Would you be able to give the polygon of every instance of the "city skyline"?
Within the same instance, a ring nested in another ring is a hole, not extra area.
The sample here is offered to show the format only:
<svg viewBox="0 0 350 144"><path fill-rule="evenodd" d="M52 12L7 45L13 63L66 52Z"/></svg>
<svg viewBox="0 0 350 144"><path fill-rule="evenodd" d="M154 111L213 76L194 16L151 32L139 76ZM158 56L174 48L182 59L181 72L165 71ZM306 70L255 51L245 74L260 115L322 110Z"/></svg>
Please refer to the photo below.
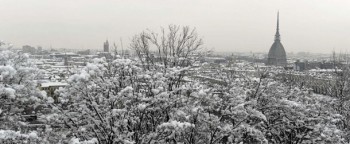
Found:
<svg viewBox="0 0 350 144"><path fill-rule="evenodd" d="M206 1L161 1L155 0L151 2L137 1L73 1L45 1L41 0L15 1L3 0L0 9L2 20L0 27L0 39L14 44L15 48L27 45L59 48L76 49L102 49L101 44L107 39L112 43L120 44L121 38L126 49L132 36L147 29L158 32L161 26L165 27L170 24L185 25L196 28L199 35L204 41L204 47L219 52L227 51L232 52L263 52L267 53L271 45L275 29L275 13L280 10L281 36L287 53L294 52L329 53L333 51L346 53L350 46L349 38L350 32L346 27L350 22L350 18L347 14L350 10L346 8L350 3L346 1L302 1L297 2L291 1L282 2L274 0L268 0L263 2L255 0L247 1L222 1L218 2Z"/></svg>
<svg viewBox="0 0 350 144"><path fill-rule="evenodd" d="M282 0L132 0L0 0L0 143L81 144L152 144L159 143L176 144L180 143L193 144L218 144L319 143L350 144L350 30L348 26L350 22L350 1L340 0L306 0L302 1Z"/></svg>

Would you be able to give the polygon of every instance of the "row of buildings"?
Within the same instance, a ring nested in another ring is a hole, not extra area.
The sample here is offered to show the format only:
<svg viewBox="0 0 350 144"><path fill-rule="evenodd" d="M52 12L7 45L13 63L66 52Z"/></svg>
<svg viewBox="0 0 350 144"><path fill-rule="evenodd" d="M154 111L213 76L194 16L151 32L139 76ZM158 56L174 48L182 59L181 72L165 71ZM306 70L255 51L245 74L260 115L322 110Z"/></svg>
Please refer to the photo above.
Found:
<svg viewBox="0 0 350 144"><path fill-rule="evenodd" d="M264 56L254 56L234 55L225 57L221 56L209 55L201 56L199 59L201 63L215 64L223 66L228 72L235 74L256 74L257 71L264 70L268 70L275 66L282 68L285 70L304 71L309 71L313 72L326 73L332 72L339 67L341 67L345 63L330 61L301 61L297 60L293 61L287 59L286 52L282 43L281 42L281 38L279 30L279 13L277 13L277 26L274 41L265 59ZM31 58L36 59L38 67L46 71L47 75L46 79L49 84L42 83L41 87L45 90L54 90L58 87L64 86L65 86L65 79L73 73L72 71L79 71L79 69L95 58L99 58L104 57L111 60L123 57L130 58L129 54L118 55L118 52L110 53L110 46L107 39L103 44L103 50L94 54L91 54L90 50L80 51L76 53L68 52L53 52L49 53L42 50L42 48L36 48L29 46L23 46L22 51L28 53L32 53ZM202 78L207 79L214 76L209 74L216 69L208 70L208 74L198 78ZM201 71L203 75L207 71L203 67ZM60 82L59 86L54 85ZM200 55L193 55L198 57ZM155 54L154 57L158 57Z"/></svg>

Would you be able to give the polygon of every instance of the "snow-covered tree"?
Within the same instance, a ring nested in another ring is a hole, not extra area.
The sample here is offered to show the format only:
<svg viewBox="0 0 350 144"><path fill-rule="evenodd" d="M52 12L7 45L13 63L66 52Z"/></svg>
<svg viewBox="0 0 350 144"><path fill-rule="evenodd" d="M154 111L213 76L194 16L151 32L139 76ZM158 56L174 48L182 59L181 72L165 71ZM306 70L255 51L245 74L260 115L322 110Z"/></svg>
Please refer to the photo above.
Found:
<svg viewBox="0 0 350 144"><path fill-rule="evenodd" d="M257 78L250 76L238 78L227 79L227 85L209 86L196 81L186 81L182 78L177 78L188 68L167 68L167 70L145 70L136 62L124 59L119 59L109 63L102 59L95 59L94 63L88 64L81 73L72 76L69 80L70 86L59 91L61 103L54 106L58 112L60 120L67 131L66 135L67 139L77 139L83 141L95 140L101 143L208 143L334 143L344 142L344 132L337 127L342 117L332 106L334 99L326 96L311 94L308 90L296 88L291 89L289 85L274 80L272 75L265 74Z"/></svg>
<svg viewBox="0 0 350 144"><path fill-rule="evenodd" d="M198 53L204 43L197 33L196 29L188 26L183 26L183 27L175 25L170 25L166 28L162 27L159 33L152 31L148 30L134 36L131 42L130 47L135 53L139 59L143 67L148 70L152 69L154 64L160 64L166 68L173 67L186 67L192 65L195 58L194 55Z"/></svg>
<svg viewBox="0 0 350 144"><path fill-rule="evenodd" d="M24 140L33 139L37 142L38 135L40 135L38 131L32 131L24 115L33 115L33 117L37 117L42 115L40 109L41 108L45 107L46 103L51 98L47 98L45 92L40 91L37 87L36 78L40 76L40 72L28 59L28 55L24 54L19 54L8 51L2 51L0 54L0 120L0 142L17 142L17 140Z"/></svg>
<svg viewBox="0 0 350 144"><path fill-rule="evenodd" d="M246 76L229 80L225 77L226 81L228 82L228 86L223 86L222 89L224 93L229 94L226 98L233 99L240 95L242 96L241 100L234 100L235 103L227 103L231 100L226 100L220 104L228 115L229 119L235 123L239 122L243 129L240 134L232 136L241 138L241 142L255 143L258 139L259 142L280 143L337 143L344 142L344 131L338 127L343 117L333 106L336 99L332 98L328 96L318 95L311 93L306 89L300 89L297 87L291 89L289 85L274 80L274 74L268 73L262 73L260 77L257 78ZM231 109L225 109L225 105L237 108L241 107L240 112L243 118L234 114L238 112ZM226 134L229 140L231 136Z"/></svg>
<svg viewBox="0 0 350 144"><path fill-rule="evenodd" d="M346 113L339 111L339 102L337 98L314 94L303 88L295 87L276 80L273 73L264 73L259 77L245 75L239 77L233 76L227 77L223 71L216 75L217 80L225 80L225 85L208 85L199 81L189 81L184 78L189 67L171 67L167 68L160 66L154 69L146 70L139 62L126 59L118 59L108 63L105 59L96 59L85 67L81 72L71 76L69 80L69 86L58 90L59 98L59 103L55 103L36 87L35 79L40 75L39 71L32 66L27 56L6 51L1 53L0 58L1 86L1 100L3 104L0 111L1 121L0 138L1 142L22 142L27 141L41 143L133 143L206 143L210 144L219 143L340 143L346 141L346 131L345 127ZM45 122L44 129L33 131L29 130L28 124L23 117L26 111L33 113ZM34 109L38 107L47 107L48 104L53 110L48 114L42 114Z"/></svg>
<svg viewBox="0 0 350 144"><path fill-rule="evenodd" d="M329 90L330 92L330 96L334 97L336 100L335 104L334 102L334 107L337 111L337 112L343 116L341 120L342 122L340 126L341 129L347 132L346 136L346 140L349 144L350 142L350 86L350 68L345 66L344 66L340 72L334 73L335 77L332 81L332 82L331 86Z"/></svg>

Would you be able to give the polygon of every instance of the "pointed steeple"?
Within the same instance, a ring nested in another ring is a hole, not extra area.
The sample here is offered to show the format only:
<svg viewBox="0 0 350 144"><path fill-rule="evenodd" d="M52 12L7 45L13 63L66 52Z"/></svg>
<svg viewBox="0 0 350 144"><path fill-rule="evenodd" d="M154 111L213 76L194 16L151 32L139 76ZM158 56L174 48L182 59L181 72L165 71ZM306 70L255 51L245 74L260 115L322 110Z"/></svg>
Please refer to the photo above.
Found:
<svg viewBox="0 0 350 144"><path fill-rule="evenodd" d="M268 56L267 65L284 66L286 66L287 62L287 58L285 50L280 40L279 25L279 11L277 14L277 24L275 37L274 42L271 47L269 51Z"/></svg>
<svg viewBox="0 0 350 144"><path fill-rule="evenodd" d="M277 25L275 37L275 41L280 41L280 37L279 28L279 12L278 10L277 17Z"/></svg>

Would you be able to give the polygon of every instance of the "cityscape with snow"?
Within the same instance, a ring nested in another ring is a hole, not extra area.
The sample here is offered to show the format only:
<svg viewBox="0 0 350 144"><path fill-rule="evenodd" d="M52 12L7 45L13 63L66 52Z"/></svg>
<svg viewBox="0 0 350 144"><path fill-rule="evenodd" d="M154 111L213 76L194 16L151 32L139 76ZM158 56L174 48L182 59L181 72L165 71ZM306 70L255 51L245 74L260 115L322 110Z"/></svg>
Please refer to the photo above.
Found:
<svg viewBox="0 0 350 144"><path fill-rule="evenodd" d="M158 0L138 2L78 0L74 2L52 0L52 3L40 0L32 0L17 2L5 0L0 8L14 13L0 15L3 19L0 26L0 143L9 144L25 143L32 144L178 144L319 144L350 144L350 56L346 50L350 50L350 30L344 25L350 23L350 17L345 13L350 11L346 6L350 6L350 2L316 1L304 2L269 0L265 2L255 0L241 1L188 1L182 0L165 2ZM300 14L293 13L296 6L300 6ZM114 27L113 32L107 32L101 29ZM318 6L312 12L309 8L311 4ZM205 11L206 16L200 15L196 11ZM140 23L135 24L133 19L140 19ZM18 3L29 4L19 8ZM19 34L17 29L27 30ZM119 19L113 20L115 14ZM90 46L76 47L85 44ZM332 15L326 13L332 11Z"/></svg>

